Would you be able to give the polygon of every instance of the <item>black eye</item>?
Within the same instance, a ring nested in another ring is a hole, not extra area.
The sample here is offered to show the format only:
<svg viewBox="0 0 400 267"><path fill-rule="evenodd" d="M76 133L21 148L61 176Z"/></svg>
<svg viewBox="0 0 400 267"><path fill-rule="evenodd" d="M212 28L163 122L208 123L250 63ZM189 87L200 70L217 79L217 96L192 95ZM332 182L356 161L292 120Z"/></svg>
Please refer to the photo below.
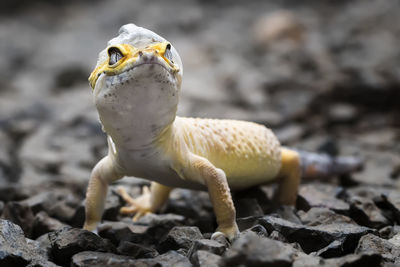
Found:
<svg viewBox="0 0 400 267"><path fill-rule="evenodd" d="M117 63L122 57L123 59L123 55L122 53L119 49L115 47L112 47L108 49L109 61L109 65L113 65Z"/></svg>
<svg viewBox="0 0 400 267"><path fill-rule="evenodd" d="M171 46L170 44L167 44L164 54L164 57L168 59L169 61L173 63L172 57Z"/></svg>

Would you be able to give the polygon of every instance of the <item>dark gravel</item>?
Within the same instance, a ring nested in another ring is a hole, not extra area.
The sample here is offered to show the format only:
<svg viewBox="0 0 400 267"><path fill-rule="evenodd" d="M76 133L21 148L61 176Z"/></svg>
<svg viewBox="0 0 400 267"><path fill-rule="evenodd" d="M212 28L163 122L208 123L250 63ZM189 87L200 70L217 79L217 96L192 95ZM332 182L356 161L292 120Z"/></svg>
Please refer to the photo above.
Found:
<svg viewBox="0 0 400 267"><path fill-rule="evenodd" d="M315 266L400 266L400 49L400 6L396 0L378 1L250 1L144 1L17 1L5 0L1 10L0 115L0 266ZM296 207L277 207L272 201L273 185L250 189L233 195L241 235L231 245L225 240L209 240L216 227L215 217L207 193L178 189L173 191L169 202L159 214L148 215L135 222L117 212L124 203L116 193L116 187L122 185L129 189L131 195L137 196L147 182L137 178L126 178L111 186L108 194L103 221L96 234L81 230L84 219L84 197L91 169L107 152L106 139L101 130L86 79L94 65L98 53L117 32L120 25L130 22L149 28L173 42L180 53L185 67L179 114L185 116L242 119L258 122L272 128L284 145L334 155L357 155L365 160L364 169L355 174L314 180L304 180L300 187Z"/></svg>

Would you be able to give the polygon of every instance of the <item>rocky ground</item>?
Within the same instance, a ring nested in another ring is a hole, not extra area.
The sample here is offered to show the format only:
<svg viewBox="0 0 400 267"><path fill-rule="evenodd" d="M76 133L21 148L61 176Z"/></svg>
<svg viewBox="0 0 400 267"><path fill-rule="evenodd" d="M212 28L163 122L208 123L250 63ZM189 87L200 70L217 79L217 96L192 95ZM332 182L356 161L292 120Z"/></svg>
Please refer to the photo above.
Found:
<svg viewBox="0 0 400 267"><path fill-rule="evenodd" d="M97 1L22 1L4 0L0 12L0 187L0 266L315 266L400 266L400 87L400 16L400 5L397 0L377 1L274 1L194 1ZM91 168L106 152L105 137L101 130L93 104L87 78L96 61L97 54L117 32L120 25L131 22L154 30L173 42L181 55L185 69L179 115L191 116L244 119L259 122L271 127L285 145L336 155L357 155L365 160L364 169L356 174L319 181L306 181L301 186L296 207L272 207L270 200L273 188L267 187L256 188L234 195L241 235L233 244L209 239L216 225L207 193L177 189L160 214L147 215L135 223L117 213L124 204L116 192L116 186L126 186L132 195L138 195L146 181L127 177L111 187L102 224L97 235L81 230L84 218L84 196Z"/></svg>

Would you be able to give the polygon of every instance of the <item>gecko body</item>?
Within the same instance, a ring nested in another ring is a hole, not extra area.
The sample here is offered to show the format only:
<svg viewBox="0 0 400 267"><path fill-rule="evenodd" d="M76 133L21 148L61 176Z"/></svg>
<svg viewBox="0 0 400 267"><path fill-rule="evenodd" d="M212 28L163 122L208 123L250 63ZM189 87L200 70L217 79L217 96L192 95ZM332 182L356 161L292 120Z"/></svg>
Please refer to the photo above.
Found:
<svg viewBox="0 0 400 267"><path fill-rule="evenodd" d="M231 196L231 190L242 190L253 186L275 182L279 184L275 199L281 204L294 205L297 195L297 189L300 181L301 169L299 153L290 149L282 148L272 131L262 125L243 121L190 118L176 117L183 72L181 60L176 50L167 40L151 31L129 23L121 28L117 37L109 41L107 48L100 52L97 64L89 79L93 91L94 101L104 130L108 136L109 153L93 168L87 192L85 229L94 230L101 219L108 184L125 176L133 176L145 178L152 181L150 190L145 187L143 196L133 199L122 189L119 193L131 205L120 210L124 213L136 213L135 219L149 212L155 212L165 203L171 190L175 187L203 190L208 191L216 216L218 227L212 238L223 235L232 240L237 236L238 230L235 219L235 210Z"/></svg>

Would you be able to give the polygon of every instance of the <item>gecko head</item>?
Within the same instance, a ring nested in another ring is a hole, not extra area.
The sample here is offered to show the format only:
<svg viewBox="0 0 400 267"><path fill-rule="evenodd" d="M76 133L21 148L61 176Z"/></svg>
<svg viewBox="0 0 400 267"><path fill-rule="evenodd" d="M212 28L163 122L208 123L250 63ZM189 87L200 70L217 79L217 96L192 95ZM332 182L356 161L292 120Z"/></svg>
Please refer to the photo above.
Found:
<svg viewBox="0 0 400 267"><path fill-rule="evenodd" d="M175 120L182 77L182 65L180 57L172 44L162 37L151 31L133 24L128 24L121 27L118 36L110 40L106 48L100 52L96 67L88 78L93 91L94 101L104 130L118 143L123 143L134 135L135 142L144 143L149 138L155 138Z"/></svg>
<svg viewBox="0 0 400 267"><path fill-rule="evenodd" d="M133 24L128 24L121 27L119 31L119 35L108 42L108 46L104 50L100 52L96 66L89 78L89 83L94 91L103 89L103 87L120 87L121 85L128 84L134 81L137 83L135 87L144 86L153 80L162 84L166 84L179 90L181 83L183 70L182 69L182 63L179 55L171 43L166 40L162 37L151 31Z"/></svg>

